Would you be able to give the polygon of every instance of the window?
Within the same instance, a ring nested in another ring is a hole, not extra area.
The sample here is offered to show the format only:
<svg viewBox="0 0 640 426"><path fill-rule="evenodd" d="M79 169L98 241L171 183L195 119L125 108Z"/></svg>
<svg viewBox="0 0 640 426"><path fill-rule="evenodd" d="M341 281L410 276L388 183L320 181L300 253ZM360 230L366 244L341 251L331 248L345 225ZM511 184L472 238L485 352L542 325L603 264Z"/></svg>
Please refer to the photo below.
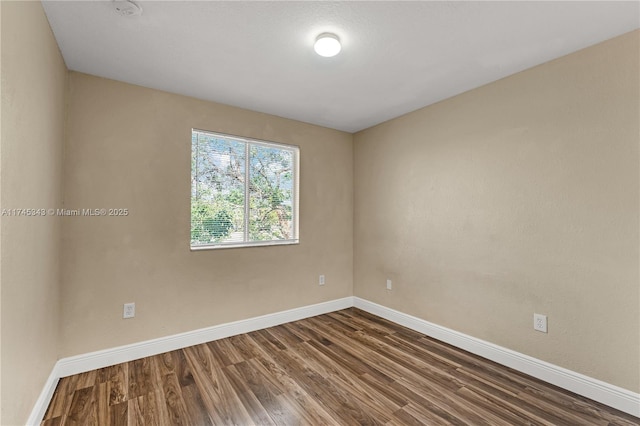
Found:
<svg viewBox="0 0 640 426"><path fill-rule="evenodd" d="M219 134L192 129L191 184L191 249L200 249L285 244L298 244L298 172L299 151L298 147Z"/></svg>

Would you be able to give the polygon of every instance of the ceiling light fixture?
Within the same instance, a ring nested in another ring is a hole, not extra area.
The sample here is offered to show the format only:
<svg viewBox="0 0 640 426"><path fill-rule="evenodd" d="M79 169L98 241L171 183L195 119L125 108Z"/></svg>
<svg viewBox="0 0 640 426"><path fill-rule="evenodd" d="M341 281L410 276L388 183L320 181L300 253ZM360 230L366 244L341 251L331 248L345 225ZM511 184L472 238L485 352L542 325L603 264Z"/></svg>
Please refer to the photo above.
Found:
<svg viewBox="0 0 640 426"><path fill-rule="evenodd" d="M318 36L314 45L314 49L316 52L318 54L325 57L332 57L336 55L340 52L341 48L340 40L335 34L329 33L323 33Z"/></svg>
<svg viewBox="0 0 640 426"><path fill-rule="evenodd" d="M132 1L128 0L114 0L113 4L116 12L120 15L125 16L140 16L142 13L142 8L138 5Z"/></svg>

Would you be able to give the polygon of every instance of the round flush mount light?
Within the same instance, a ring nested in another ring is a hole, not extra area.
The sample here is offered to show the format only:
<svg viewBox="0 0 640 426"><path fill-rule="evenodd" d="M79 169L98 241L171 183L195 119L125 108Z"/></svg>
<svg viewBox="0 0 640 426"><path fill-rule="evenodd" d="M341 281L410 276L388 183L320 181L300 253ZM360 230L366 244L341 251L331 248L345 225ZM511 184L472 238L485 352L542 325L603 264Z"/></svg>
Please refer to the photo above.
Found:
<svg viewBox="0 0 640 426"><path fill-rule="evenodd" d="M125 16L140 16L142 13L142 8L138 5L132 1L126 0L114 0L113 3L115 11L120 15Z"/></svg>
<svg viewBox="0 0 640 426"><path fill-rule="evenodd" d="M341 45L339 39L335 34L329 33L323 33L318 36L314 45L314 49L316 53L324 57L333 57L339 53L341 49Z"/></svg>

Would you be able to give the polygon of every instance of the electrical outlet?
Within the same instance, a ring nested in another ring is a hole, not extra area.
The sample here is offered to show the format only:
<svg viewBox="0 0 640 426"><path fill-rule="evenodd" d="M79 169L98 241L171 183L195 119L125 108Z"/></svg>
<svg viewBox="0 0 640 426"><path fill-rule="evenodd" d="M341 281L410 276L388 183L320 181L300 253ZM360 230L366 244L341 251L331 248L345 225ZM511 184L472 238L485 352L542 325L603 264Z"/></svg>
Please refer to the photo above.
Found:
<svg viewBox="0 0 640 426"><path fill-rule="evenodd" d="M386 282L386 289L388 290L392 290L392 281L389 279L387 279Z"/></svg>
<svg viewBox="0 0 640 426"><path fill-rule="evenodd" d="M325 285L325 275L319 275L319 279L318 284L322 286Z"/></svg>
<svg viewBox="0 0 640 426"><path fill-rule="evenodd" d="M538 314L534 313L534 330L539 331L545 333L547 333L547 316L540 314Z"/></svg>
<svg viewBox="0 0 640 426"><path fill-rule="evenodd" d="M134 318L135 316L135 303L125 303L124 305L123 314L123 318L127 319L130 318Z"/></svg>

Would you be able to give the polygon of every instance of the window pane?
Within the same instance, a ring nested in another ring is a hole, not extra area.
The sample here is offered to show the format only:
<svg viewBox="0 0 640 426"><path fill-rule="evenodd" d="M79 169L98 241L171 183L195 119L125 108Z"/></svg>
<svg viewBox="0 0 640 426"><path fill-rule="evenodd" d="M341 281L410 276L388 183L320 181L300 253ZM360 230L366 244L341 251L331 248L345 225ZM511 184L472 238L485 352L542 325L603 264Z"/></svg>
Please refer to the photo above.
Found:
<svg viewBox="0 0 640 426"><path fill-rule="evenodd" d="M203 133L193 133L192 140L192 174L191 229L191 244L207 244L236 241L244 241L244 224L245 146L242 142Z"/></svg>
<svg viewBox="0 0 640 426"><path fill-rule="evenodd" d="M250 188L249 235L250 239L255 241L286 240L293 238L292 206L293 202L293 152L288 150L258 145L250 145Z"/></svg>

